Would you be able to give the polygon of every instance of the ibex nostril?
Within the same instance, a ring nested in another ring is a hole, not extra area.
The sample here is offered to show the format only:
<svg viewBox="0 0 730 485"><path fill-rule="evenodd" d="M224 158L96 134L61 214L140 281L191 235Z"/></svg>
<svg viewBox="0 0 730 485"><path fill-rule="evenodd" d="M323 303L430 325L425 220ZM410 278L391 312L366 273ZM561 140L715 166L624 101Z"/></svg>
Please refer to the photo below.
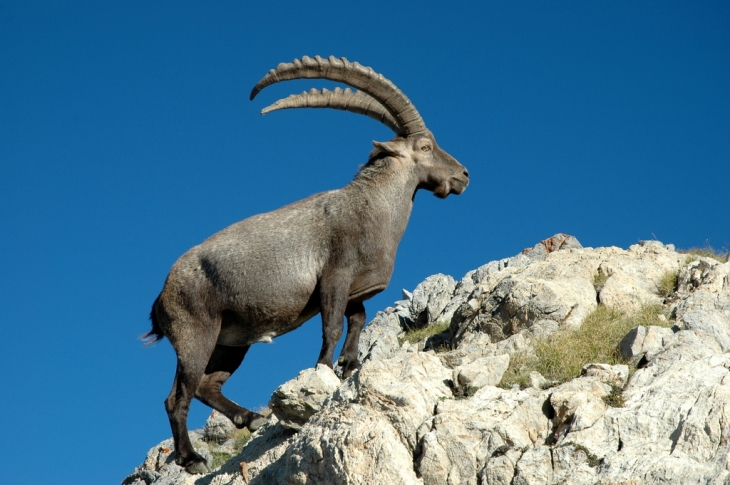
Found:
<svg viewBox="0 0 730 485"><path fill-rule="evenodd" d="M469 178L469 174L468 170L464 170L463 173L464 176L468 178Z"/></svg>

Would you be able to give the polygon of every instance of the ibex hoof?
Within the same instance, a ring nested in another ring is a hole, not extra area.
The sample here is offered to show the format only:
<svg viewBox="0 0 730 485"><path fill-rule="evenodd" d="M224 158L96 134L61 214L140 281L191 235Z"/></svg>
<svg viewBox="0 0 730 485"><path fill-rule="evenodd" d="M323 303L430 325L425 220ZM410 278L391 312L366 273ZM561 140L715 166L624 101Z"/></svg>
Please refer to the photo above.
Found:
<svg viewBox="0 0 730 485"><path fill-rule="evenodd" d="M253 432L259 428L266 423L267 419L267 418L263 416L259 416L252 419L248 426L249 430Z"/></svg>
<svg viewBox="0 0 730 485"><path fill-rule="evenodd" d="M211 471L206 462L202 457L197 457L193 462L188 464L185 468L186 471L191 474L206 474L211 472Z"/></svg>

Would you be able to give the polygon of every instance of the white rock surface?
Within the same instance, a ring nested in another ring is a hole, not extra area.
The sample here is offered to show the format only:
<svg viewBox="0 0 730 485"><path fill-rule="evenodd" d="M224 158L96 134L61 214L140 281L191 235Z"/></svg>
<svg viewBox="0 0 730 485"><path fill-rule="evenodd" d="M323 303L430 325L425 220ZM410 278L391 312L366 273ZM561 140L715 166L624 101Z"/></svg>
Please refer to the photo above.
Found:
<svg viewBox="0 0 730 485"><path fill-rule="evenodd" d="M172 439L153 447L142 464L123 483L127 485L207 484L220 485L269 484L600 484L730 484L730 264L700 257L695 261L656 241L646 241L628 248L582 248L575 238L557 235L514 257L492 262L466 274L458 283L444 275L432 276L388 310L379 312L363 333L360 348L362 368L342 383L329 368L308 369L278 389L271 401L276 415L255 433L241 452L208 476L190 476L174 463ZM631 310L645 304L663 304L676 321L674 329L652 326L635 327L621 342L619 350L631 364L641 366L628 380L629 366L596 362L585 365L581 376L557 386L534 371L527 389L496 387L514 352L530 349L531 342L557 330L579 326L598 303ZM452 337L448 351L419 351L423 343L399 345L398 340L410 326L450 320ZM202 432L190 432L195 448L207 456L224 447L227 424L217 415ZM678 291L665 299L657 295L656 286L665 275L678 272ZM620 407L619 392L626 403Z"/></svg>
<svg viewBox="0 0 730 485"><path fill-rule="evenodd" d="M460 366L453 370L452 379L454 384L465 389L478 389L488 385L495 386L499 384L503 376L509 365L510 360L509 353L495 356L478 358L470 363Z"/></svg>
<svg viewBox="0 0 730 485"><path fill-rule="evenodd" d="M320 410L324 402L340 385L340 380L332 369L319 363L314 369L306 369L300 372L297 377L279 386L274 392L269 403L269 407L285 428L297 430L314 414Z"/></svg>

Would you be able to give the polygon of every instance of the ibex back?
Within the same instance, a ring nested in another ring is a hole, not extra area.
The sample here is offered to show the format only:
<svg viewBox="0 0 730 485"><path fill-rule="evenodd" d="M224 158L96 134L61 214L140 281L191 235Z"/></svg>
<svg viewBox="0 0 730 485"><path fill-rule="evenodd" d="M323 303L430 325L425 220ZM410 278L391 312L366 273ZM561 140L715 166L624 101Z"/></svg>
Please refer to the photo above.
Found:
<svg viewBox="0 0 730 485"><path fill-rule="evenodd" d="M277 101L261 113L288 108L312 107L341 109L370 116L390 127L397 135L389 142L375 142L367 163L346 187L315 195L268 213L257 215L230 226L189 250L174 264L151 311L152 329L146 336L151 342L167 336L177 353L177 370L171 392L165 402L175 443L176 462L193 474L209 471L205 460L193 450L187 431L187 413L194 397L230 418L239 427L258 428L265 418L234 403L221 394L221 387L238 368L250 346L293 330L318 313L322 313L323 343L317 362L332 367L333 352L343 330L343 318L347 316L348 330L338 363L346 377L359 367L357 355L359 337L366 320L363 302L385 288L392 274L397 247L406 228L417 189L428 189L440 198L463 192L469 182L467 169L439 147L412 103L395 85L371 69L343 59L316 57L278 65L252 89L251 100L264 88L279 81L302 78L321 78L343 82L359 90L313 90Z"/></svg>

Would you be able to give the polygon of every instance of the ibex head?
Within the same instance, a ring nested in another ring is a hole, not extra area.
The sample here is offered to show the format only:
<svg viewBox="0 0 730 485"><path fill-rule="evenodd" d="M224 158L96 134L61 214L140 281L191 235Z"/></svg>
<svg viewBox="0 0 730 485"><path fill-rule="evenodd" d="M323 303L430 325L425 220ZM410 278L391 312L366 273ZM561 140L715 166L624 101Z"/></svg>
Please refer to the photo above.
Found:
<svg viewBox="0 0 730 485"><path fill-rule="evenodd" d="M388 142L373 142L375 149L370 156L370 161L386 156L395 158L411 166L418 179L418 187L432 191L437 197L444 198L451 194L461 194L469 184L469 174L465 167L438 146L432 133L427 129L421 116L408 98L390 81L370 68L343 58L338 59L332 56L327 59L316 56L312 58L306 56L291 63L283 63L271 71L255 85L251 93L251 100L264 88L279 81L304 78L321 78L342 82L360 91L336 88L332 91L315 89L282 99L262 110L262 114L282 109L311 107L340 109L366 115L383 123L396 133L396 137Z"/></svg>

